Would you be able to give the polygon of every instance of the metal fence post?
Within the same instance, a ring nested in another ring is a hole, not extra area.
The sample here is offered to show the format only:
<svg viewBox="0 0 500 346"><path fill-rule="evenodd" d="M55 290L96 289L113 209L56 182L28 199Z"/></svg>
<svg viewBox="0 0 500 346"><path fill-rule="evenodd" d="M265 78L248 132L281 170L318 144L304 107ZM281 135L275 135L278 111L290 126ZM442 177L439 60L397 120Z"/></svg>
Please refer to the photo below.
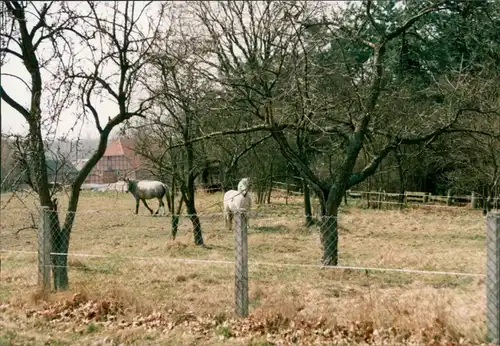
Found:
<svg viewBox="0 0 500 346"><path fill-rule="evenodd" d="M40 211L40 221L38 233L38 284L40 288L44 291L50 290L50 278L51 260L50 256L51 252L51 233L50 220L52 211L47 207L43 206Z"/></svg>
<svg viewBox="0 0 500 346"><path fill-rule="evenodd" d="M491 342L500 344L500 213L488 213L486 221L486 233L487 255L487 275L486 279L487 317L487 336L489 341Z"/></svg>
<svg viewBox="0 0 500 346"><path fill-rule="evenodd" d="M244 317L248 316L248 245L247 222L247 213L243 211L241 212L236 212L235 215L236 258L235 279L235 294L236 312L239 316Z"/></svg>

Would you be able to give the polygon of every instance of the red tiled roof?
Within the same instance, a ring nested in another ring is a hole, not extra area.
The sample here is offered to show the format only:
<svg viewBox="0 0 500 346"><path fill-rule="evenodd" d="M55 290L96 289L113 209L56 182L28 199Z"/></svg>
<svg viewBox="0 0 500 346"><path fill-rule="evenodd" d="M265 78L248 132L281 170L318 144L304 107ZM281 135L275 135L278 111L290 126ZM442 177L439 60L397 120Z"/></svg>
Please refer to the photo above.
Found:
<svg viewBox="0 0 500 346"><path fill-rule="evenodd" d="M122 147L120 138L114 140L110 143L109 143L103 156L105 157L108 156L119 156L124 155L124 152Z"/></svg>
<svg viewBox="0 0 500 346"><path fill-rule="evenodd" d="M108 144L107 148L104 154L104 157L113 156L124 156L129 159L132 166L137 167L140 163L140 156L136 154L134 150L135 142L135 138L128 138L122 137L115 140Z"/></svg>
<svg viewBox="0 0 500 346"><path fill-rule="evenodd" d="M127 156L133 153L133 148L135 144L135 140L132 138L119 138L115 140L114 140L110 143L108 145L106 150L104 154L104 156L118 156L125 155Z"/></svg>
<svg viewBox="0 0 500 346"><path fill-rule="evenodd" d="M121 138L120 140L122 148L123 154L129 157L137 155L136 154L134 149L135 143L135 139L131 138Z"/></svg>
<svg viewBox="0 0 500 346"><path fill-rule="evenodd" d="M135 152L134 147L136 142L134 138L122 138L121 140L122 148L124 155L130 159L131 164L134 168L138 168L140 166L141 162L141 157Z"/></svg>
<svg viewBox="0 0 500 346"><path fill-rule="evenodd" d="M104 179L103 175L105 171L112 170L119 170L121 175L122 170L126 175L139 169L141 165L143 157L135 152L134 147L136 142L136 138L130 138L122 137L114 140L109 143L103 156L92 170L90 175L86 179L86 183L104 183ZM120 157L118 160L110 160L108 159L113 156Z"/></svg>

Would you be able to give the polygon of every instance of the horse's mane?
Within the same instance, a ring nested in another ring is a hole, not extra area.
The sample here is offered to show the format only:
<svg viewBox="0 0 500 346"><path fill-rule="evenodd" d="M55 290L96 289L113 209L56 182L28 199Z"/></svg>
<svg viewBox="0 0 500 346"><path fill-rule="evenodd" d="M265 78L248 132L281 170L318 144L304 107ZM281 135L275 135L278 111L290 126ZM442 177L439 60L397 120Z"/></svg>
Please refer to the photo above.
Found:
<svg viewBox="0 0 500 346"><path fill-rule="evenodd" d="M126 181L128 186L129 192L131 189L129 188L133 188L136 189L138 184L138 181L133 179L129 179Z"/></svg>

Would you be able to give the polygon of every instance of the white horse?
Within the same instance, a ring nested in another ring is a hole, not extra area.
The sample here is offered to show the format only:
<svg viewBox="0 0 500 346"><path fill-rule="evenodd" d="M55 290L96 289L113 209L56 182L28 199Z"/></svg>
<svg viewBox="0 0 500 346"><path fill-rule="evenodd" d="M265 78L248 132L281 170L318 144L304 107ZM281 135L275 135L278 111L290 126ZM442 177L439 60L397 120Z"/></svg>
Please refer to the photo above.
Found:
<svg viewBox="0 0 500 346"><path fill-rule="evenodd" d="M232 223L235 211L249 211L251 207L251 197L249 191L250 186L251 186L249 178L244 178L240 180L238 186L238 190L231 190L227 191L224 195L224 217L226 226L230 230L232 230Z"/></svg>
<svg viewBox="0 0 500 346"><path fill-rule="evenodd" d="M169 191L168 187L163 183L159 181L143 180L139 180L139 181L127 178L122 179L127 183L128 192L132 193L136 201L136 207L135 214L138 214L139 204L140 199L152 215L154 211L150 208L146 202L146 200L157 198L159 201L159 205L158 209L153 215L157 215L160 209L163 209L163 214L165 214L165 208L163 200L164 195L166 198L169 211L172 213L171 206Z"/></svg>

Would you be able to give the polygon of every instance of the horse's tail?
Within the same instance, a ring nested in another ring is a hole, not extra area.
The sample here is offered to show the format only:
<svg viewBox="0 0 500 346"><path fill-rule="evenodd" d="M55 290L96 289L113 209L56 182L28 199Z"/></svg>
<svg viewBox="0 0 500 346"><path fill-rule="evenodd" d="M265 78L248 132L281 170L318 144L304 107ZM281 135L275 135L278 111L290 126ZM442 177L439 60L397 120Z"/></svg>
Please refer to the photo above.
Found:
<svg viewBox="0 0 500 346"><path fill-rule="evenodd" d="M164 183L162 183L162 186L164 190L164 195L166 199L168 208L171 213L173 213L172 208L171 197L170 195L168 186Z"/></svg>

